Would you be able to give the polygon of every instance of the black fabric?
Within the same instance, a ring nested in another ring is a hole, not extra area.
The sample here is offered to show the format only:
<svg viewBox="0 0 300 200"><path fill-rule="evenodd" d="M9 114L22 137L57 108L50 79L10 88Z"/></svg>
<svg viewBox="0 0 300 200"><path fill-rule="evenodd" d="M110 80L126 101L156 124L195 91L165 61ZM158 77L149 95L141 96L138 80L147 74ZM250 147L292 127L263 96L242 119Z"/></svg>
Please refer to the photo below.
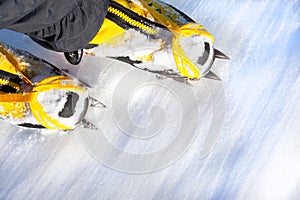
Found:
<svg viewBox="0 0 300 200"><path fill-rule="evenodd" d="M99 30L105 18L110 0L0 0L0 29L8 29L27 34L29 36L35 41L47 48L57 51L67 52L74 51L86 47Z"/></svg>
<svg viewBox="0 0 300 200"><path fill-rule="evenodd" d="M19 76L8 72L0 69L0 78L3 79L10 81L11 81L17 84L21 84L22 80Z"/></svg>
<svg viewBox="0 0 300 200"><path fill-rule="evenodd" d="M1 85L0 83L0 90L1 92L10 93L17 93L18 91L18 90L10 86L6 85Z"/></svg>

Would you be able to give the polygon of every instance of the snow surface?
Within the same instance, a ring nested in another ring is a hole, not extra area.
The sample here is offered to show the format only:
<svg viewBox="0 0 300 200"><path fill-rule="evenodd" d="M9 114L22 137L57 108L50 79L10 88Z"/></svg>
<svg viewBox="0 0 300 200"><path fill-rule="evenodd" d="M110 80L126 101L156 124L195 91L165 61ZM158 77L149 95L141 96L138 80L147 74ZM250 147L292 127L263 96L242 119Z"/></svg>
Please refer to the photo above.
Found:
<svg viewBox="0 0 300 200"><path fill-rule="evenodd" d="M187 123L197 127L195 137L179 159L171 163L167 167L147 173L130 173L134 170L149 169L149 165L155 166L174 156L170 152L146 163L132 165L130 158L127 162L121 157L110 157L115 163L107 161L102 164L97 156L87 147L82 134L75 131L70 133L51 133L46 135L44 131L26 130L1 122L0 147L0 199L273 199L300 199L300 193L300 107L299 103L300 93L300 71L298 59L300 55L300 2L296 0L292 1L256 1L252 0L238 1L210 0L212 1L177 0L170 2L191 16L206 27L215 36L215 45L231 57L231 61L216 61L214 69L223 80L225 96L225 116L224 125L216 144L206 157L202 157L203 145L211 123L216 127L222 126L222 110L214 116L212 106L218 95L222 98L222 87L218 92L211 90L211 83L203 81L190 87L170 80L161 81L146 75L141 79L134 77L140 81L137 88L122 81L136 83L132 76L123 76L132 73L140 74L142 72L128 72L125 66L102 68L98 59L88 59L83 62L86 68L94 71L82 71L83 67L69 67L58 53L46 51L24 36L5 30L0 32L0 40L20 48L29 50L36 55L45 58L63 68L68 68L73 75L79 71L81 76L101 90L94 93L108 106L93 118L101 127L107 140L119 148L132 154L145 154L160 150L170 145L177 135L186 140L178 130ZM196 95L192 98L181 98L183 94L192 90ZM194 103L198 106L176 104L181 101ZM182 118L186 112L197 120ZM121 90L130 86L132 90L129 94ZM157 125L157 130L152 127L153 134L147 132L152 125ZM176 143L175 150L181 148L181 143ZM123 101L122 96L128 97L129 101ZM134 126L133 132L126 131ZM95 134L96 141L100 134Z"/></svg>

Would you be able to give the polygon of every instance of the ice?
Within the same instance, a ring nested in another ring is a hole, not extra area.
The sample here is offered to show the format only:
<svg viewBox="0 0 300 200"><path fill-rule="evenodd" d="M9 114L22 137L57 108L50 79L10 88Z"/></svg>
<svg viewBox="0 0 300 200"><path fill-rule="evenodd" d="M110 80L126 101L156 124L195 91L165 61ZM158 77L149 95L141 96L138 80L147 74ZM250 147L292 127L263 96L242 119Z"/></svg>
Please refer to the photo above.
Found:
<svg viewBox="0 0 300 200"><path fill-rule="evenodd" d="M44 134L39 131L21 129L1 121L0 140L0 199L264 199L299 199L300 195L300 103L300 69L299 64L300 48L300 1L257 1L253 0L237 1L213 0L209 1L176 0L168 2L179 8L207 28L215 38L215 46L227 54L231 58L230 62L217 60L213 69L223 80L225 95L225 121L217 143L206 158L200 158L201 146L212 119L211 103L203 82L196 91L196 97L201 103L199 109L199 123L202 129L197 129L197 135L193 142L179 159L167 167L151 173L132 174L115 170L99 162L89 153L76 133L54 134ZM61 54L49 52L32 43L28 38L4 29L0 34L0 41L25 49L60 66L74 71L78 69L67 65L61 58ZM152 116L149 108L145 109L145 116L138 112L142 105L153 106L157 105L164 109L164 104L159 103L160 98L172 101L162 89L155 98L151 92L143 96L141 91L150 89L146 87L132 95L128 110L137 124L139 115L142 127L152 122L148 116ZM120 134L118 127L111 127L111 132L107 133L110 140L129 152L152 151L152 145L146 141L138 144L138 139ZM122 67L117 73L111 76L107 73L103 73L103 90L97 94L106 104L110 105L109 94L113 95L110 90L117 85L116 79L127 69ZM159 148L168 144L167 140L173 132L166 131L160 142L152 138L153 146ZM103 119L98 119L100 123L109 121L113 125L113 121L109 120L109 110L103 110ZM87 69L92 68L99 62L84 60ZM175 121L179 120L166 110L165 115ZM155 99L155 105L147 103L148 96ZM164 81L181 88L180 83L173 83L169 80ZM164 161L167 157L161 157L157 162ZM146 74L146 80L155 81ZM135 104L139 96L143 100ZM139 149L144 143L145 149ZM222 123L220 120L213 123ZM193 109L189 110L193 114Z"/></svg>

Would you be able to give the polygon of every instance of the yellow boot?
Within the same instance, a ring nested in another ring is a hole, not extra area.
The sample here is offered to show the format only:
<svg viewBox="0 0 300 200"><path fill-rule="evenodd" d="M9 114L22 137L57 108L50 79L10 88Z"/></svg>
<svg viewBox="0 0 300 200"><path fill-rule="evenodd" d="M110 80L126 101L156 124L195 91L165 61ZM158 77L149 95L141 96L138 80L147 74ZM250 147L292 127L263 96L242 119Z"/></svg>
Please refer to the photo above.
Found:
<svg viewBox="0 0 300 200"><path fill-rule="evenodd" d="M160 68L147 69L147 71L159 72L164 75L169 75L188 78L189 79L198 79L209 73L215 58L214 39L212 35L201 25L196 23L189 17L175 8L163 2L150 0L114 0L110 4L106 18L101 28L90 44L98 45L93 51L96 56L114 58L121 61L129 63L139 68L143 69L150 66L160 66ZM168 58L169 60L163 59Z"/></svg>
<svg viewBox="0 0 300 200"><path fill-rule="evenodd" d="M88 91L75 80L70 78L49 64L30 55L24 52L19 52L0 44L0 117L5 120L17 125L34 128L42 128L66 130L74 129L83 119L87 109L88 103Z"/></svg>

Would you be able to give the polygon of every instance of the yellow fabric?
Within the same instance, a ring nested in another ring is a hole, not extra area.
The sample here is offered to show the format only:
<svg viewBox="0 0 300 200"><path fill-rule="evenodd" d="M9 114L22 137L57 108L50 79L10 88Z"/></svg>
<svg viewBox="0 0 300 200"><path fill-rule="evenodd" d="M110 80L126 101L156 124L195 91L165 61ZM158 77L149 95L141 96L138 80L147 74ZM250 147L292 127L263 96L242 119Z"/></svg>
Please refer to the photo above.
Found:
<svg viewBox="0 0 300 200"><path fill-rule="evenodd" d="M1 92L0 93L0 116L4 117L5 118L17 118L19 119L24 117L28 110L26 103L17 101L17 102L6 101L6 100L1 98L6 97L7 97L7 93ZM13 95L12 93L11 95ZM11 100L11 97L10 98Z"/></svg>
<svg viewBox="0 0 300 200"><path fill-rule="evenodd" d="M19 62L15 57L13 54L8 51L0 44L0 53L5 56L6 62L5 60L6 66L8 61L11 64L7 64L14 67L13 68L15 69L11 70L12 72L16 72L16 74L22 76L23 79L27 84L32 86L34 84L23 74L22 70L22 68L19 63Z"/></svg>
<svg viewBox="0 0 300 200"><path fill-rule="evenodd" d="M0 116L4 117L5 118L13 118L20 119L24 117L28 111L28 109L26 105L26 103L22 102L17 102L13 103L9 102L1 102L0 105Z"/></svg>
<svg viewBox="0 0 300 200"><path fill-rule="evenodd" d="M115 23L108 19L104 19L104 22L96 35L90 42L90 44L94 44L99 45L106 43L104 44L118 45L118 42L123 42L123 37L126 30L119 26ZM151 34L156 34L157 32L156 30L142 23L131 18L127 15L121 11L109 6L108 11L109 12L122 19L131 25ZM115 2L119 3L119 4L143 17L148 18L149 14L146 9L144 9L140 6L131 1L125 0L116 0Z"/></svg>
<svg viewBox="0 0 300 200"><path fill-rule="evenodd" d="M28 109L25 102L16 101L17 97L7 96L7 93L1 92L0 95L0 116L4 117L5 118L15 118L19 119L24 117L28 111ZM8 52L1 44L0 47L0 62L1 70L2 70L15 75L20 75L19 70L16 69L15 64L19 62L18 61L14 59L10 52ZM14 82L0 78L0 84L9 86L17 90L18 92L21 88L22 87L20 85ZM15 100L13 101L9 101L13 99Z"/></svg>
<svg viewBox="0 0 300 200"><path fill-rule="evenodd" d="M0 52L0 62L1 70L8 72L15 75L18 75L18 73L14 66L9 62L4 54L2 54L1 50Z"/></svg>
<svg viewBox="0 0 300 200"><path fill-rule="evenodd" d="M122 37L125 32L125 30L121 27L116 24L110 20L109 19L105 19L103 24L98 32L94 38L90 42L90 44L93 44L100 45L104 43L113 45L117 45L117 41L118 39L122 39Z"/></svg>

